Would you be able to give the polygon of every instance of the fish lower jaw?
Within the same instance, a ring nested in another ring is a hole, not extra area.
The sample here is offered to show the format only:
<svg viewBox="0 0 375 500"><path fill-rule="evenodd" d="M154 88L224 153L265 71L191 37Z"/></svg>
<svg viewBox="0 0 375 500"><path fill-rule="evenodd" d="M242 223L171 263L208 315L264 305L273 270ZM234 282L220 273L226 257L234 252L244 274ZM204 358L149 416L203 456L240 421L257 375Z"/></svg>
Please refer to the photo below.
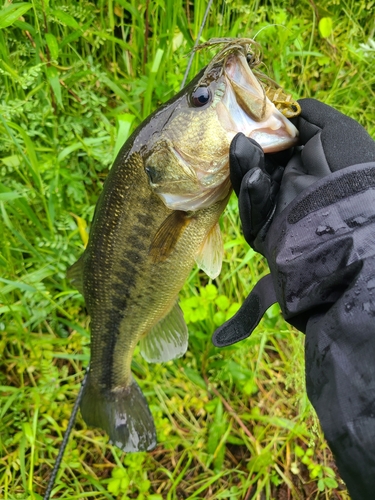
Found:
<svg viewBox="0 0 375 500"><path fill-rule="evenodd" d="M276 131L271 131L268 129L258 129L251 132L248 136L256 141L261 146L265 153L270 153L284 150L289 148L295 145L298 141L298 136L291 136L285 128L281 128Z"/></svg>
<svg viewBox="0 0 375 500"><path fill-rule="evenodd" d="M236 135L241 132L247 137L255 140L262 148L265 153L271 153L284 150L296 145L298 142L298 135L291 135L287 129L283 128L276 130L265 128L261 129L251 130L247 132L242 130L239 130L228 132L229 143L231 142Z"/></svg>
<svg viewBox="0 0 375 500"><path fill-rule="evenodd" d="M273 110L268 117L268 118L254 126L251 120L249 120L249 125L244 127L242 131L246 136L257 141L265 152L274 152L283 150L295 145L298 140L298 131L291 122L284 117L272 104Z"/></svg>
<svg viewBox="0 0 375 500"><path fill-rule="evenodd" d="M269 102L269 106L266 111L265 118L261 121L256 121L245 113L241 107L233 105L232 107L222 105L217 107L218 117L227 133L229 144L237 133L243 133L244 135L257 141L265 152L274 152L286 149L296 144L298 140L298 131L294 125L277 110L273 104Z"/></svg>

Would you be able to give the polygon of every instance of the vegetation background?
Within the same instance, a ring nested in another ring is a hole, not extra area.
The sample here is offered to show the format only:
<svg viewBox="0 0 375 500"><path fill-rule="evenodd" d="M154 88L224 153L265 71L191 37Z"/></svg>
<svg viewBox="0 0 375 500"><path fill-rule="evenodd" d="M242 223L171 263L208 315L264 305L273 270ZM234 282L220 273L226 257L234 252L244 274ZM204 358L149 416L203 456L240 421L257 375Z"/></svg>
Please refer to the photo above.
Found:
<svg viewBox="0 0 375 500"><path fill-rule="evenodd" d="M179 90L190 51L197 36L207 3L202 0L33 0L29 3L4 3L0 12L0 248L0 497L6 499L42 499L89 357L89 324L82 297L66 280L66 270L83 251L98 194L116 153L136 124ZM236 201L233 196L221 221L225 242L225 261L221 276L211 283L204 274L194 269L180 296L190 332L189 352L182 359L160 365L148 365L136 354L133 369L147 398L156 422L159 444L153 452L126 455L108 444L108 439L100 430L87 428L79 415L53 491L53 498L78 499L281 499L349 499L304 390L303 336L283 322L277 305L271 308L251 338L227 349L214 349L210 339L214 328L236 311L258 278L268 271L263 259L249 248L241 234ZM262 69L296 97L315 97L358 119L375 137L375 21L373 0L216 0L212 6L200 41L215 37L253 37L262 45L265 65ZM191 78L212 55L209 51L196 54L190 74Z"/></svg>

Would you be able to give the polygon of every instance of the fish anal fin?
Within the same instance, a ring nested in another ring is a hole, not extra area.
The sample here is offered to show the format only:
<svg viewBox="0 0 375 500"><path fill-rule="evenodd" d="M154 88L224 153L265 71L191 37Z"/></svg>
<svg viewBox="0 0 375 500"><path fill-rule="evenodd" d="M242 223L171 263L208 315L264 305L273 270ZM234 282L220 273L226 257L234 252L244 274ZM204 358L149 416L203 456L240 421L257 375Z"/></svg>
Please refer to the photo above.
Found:
<svg viewBox="0 0 375 500"><path fill-rule="evenodd" d="M128 452L146 451L151 450L155 447L157 443L154 422L146 400L141 390L135 380L131 379L129 386L122 388L117 388L111 391L109 389L107 394L97 389L90 383L90 373L87 382L85 386L80 406L82 416L87 425L98 427L106 431L110 438L110 442L122 450Z"/></svg>
<svg viewBox="0 0 375 500"><path fill-rule="evenodd" d="M140 342L140 348L143 358L147 361L153 363L165 362L183 356L187 350L188 344L188 330L181 310L177 302L170 313L155 326L148 335L142 338Z"/></svg>
<svg viewBox="0 0 375 500"><path fill-rule="evenodd" d="M83 295L83 254L67 271L67 277L68 279L75 288Z"/></svg>
<svg viewBox="0 0 375 500"><path fill-rule="evenodd" d="M161 262L167 259L175 247L181 235L191 218L186 212L180 211L173 211L163 222L157 231L151 243L149 250L149 254L154 263Z"/></svg>
<svg viewBox="0 0 375 500"><path fill-rule="evenodd" d="M217 222L214 227L210 231L205 239L195 260L199 268L203 270L211 279L215 279L220 273L222 265L223 255L223 243L219 224Z"/></svg>

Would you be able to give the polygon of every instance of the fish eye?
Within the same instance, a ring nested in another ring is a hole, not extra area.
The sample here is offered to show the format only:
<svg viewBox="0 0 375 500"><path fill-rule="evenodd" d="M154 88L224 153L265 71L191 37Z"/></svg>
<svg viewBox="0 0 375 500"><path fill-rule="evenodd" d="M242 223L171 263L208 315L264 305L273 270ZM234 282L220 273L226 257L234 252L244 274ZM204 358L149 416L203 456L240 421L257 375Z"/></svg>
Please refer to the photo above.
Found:
<svg viewBox="0 0 375 500"><path fill-rule="evenodd" d="M209 101L211 97L211 93L208 87L204 86L200 86L193 90L190 100L191 100L191 104L195 107L201 107L205 105Z"/></svg>

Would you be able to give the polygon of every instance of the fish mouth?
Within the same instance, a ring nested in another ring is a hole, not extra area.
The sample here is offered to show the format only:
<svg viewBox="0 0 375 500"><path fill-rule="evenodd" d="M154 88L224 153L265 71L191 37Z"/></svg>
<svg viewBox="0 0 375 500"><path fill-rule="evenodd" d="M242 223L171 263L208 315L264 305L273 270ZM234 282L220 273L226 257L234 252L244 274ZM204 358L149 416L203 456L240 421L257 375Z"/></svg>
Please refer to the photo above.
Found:
<svg viewBox="0 0 375 500"><path fill-rule="evenodd" d="M298 139L298 130L275 106L267 97L264 89L252 71L243 52L237 49L225 58L223 74L226 80L226 89L224 97L217 108L218 116L232 139L239 131L257 141L265 152L273 152L283 150L295 145Z"/></svg>
<svg viewBox="0 0 375 500"><path fill-rule="evenodd" d="M225 44L222 49L192 83L186 92L186 112L182 120L175 119L176 127L186 127L187 134L181 138L170 121L165 132L165 138L154 144L151 152L147 159L146 171L152 189L169 209L192 212L210 207L215 203L226 199L231 190L229 170L229 157L230 143L238 132L258 142L266 153L276 152L290 147L298 142L298 130L276 107L268 98L262 84L251 69L253 63L248 61L248 46L255 43L248 39L215 39L206 45ZM210 100L196 104L191 101L191 92L207 86ZM188 131L192 131L191 138Z"/></svg>

